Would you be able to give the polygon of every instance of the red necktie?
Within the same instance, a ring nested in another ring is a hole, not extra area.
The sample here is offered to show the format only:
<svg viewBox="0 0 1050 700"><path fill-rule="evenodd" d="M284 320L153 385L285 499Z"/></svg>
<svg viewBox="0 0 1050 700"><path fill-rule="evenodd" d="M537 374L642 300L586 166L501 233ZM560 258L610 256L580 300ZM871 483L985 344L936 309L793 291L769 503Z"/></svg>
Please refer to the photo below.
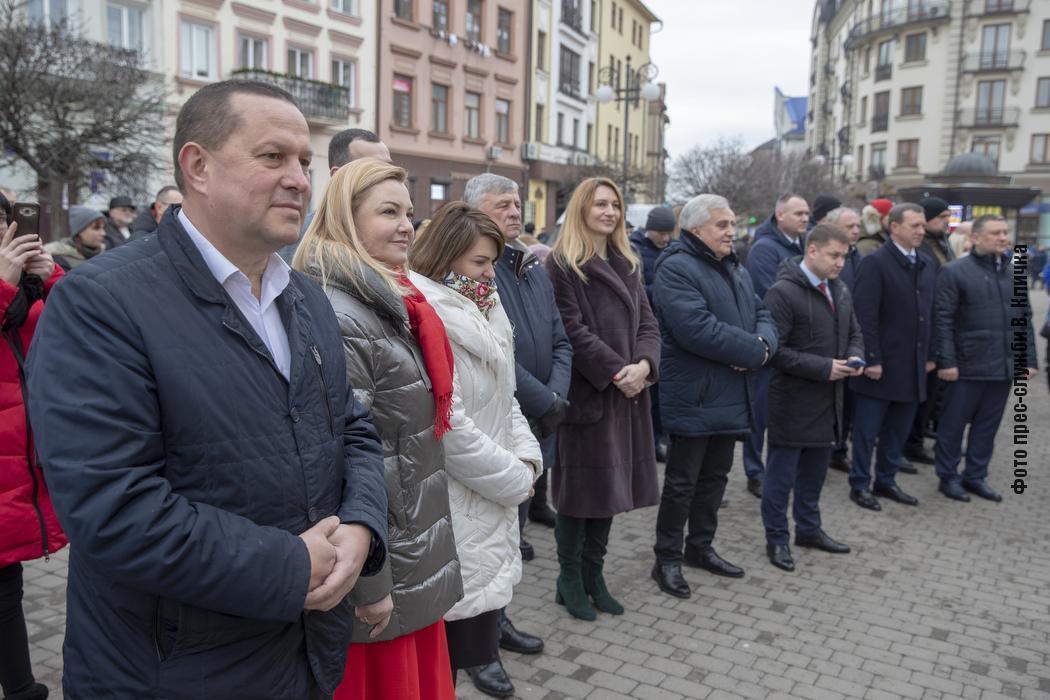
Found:
<svg viewBox="0 0 1050 700"><path fill-rule="evenodd" d="M833 300L828 290L826 283L822 281L819 283L818 288L825 297L826 298L833 313L835 312L835 305Z"/></svg>

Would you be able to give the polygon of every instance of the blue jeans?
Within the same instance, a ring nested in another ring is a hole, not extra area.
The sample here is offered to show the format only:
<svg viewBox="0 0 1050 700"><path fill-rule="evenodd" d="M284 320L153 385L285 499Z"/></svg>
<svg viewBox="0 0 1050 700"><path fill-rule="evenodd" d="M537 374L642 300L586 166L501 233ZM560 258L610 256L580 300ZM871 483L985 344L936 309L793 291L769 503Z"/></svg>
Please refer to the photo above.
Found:
<svg viewBox="0 0 1050 700"><path fill-rule="evenodd" d="M849 480L851 490L869 490L871 482L871 460L877 438L878 444L874 484L881 487L891 487L895 485L895 478L902 455L902 448L910 430L917 406L913 403L896 402L875 398L862 394L856 394L853 421L852 462Z"/></svg>
<svg viewBox="0 0 1050 700"><path fill-rule="evenodd" d="M794 490L793 513L797 536L813 535L821 530L819 503L820 496L827 472L831 448L796 448L770 445L768 454L761 507L761 513L768 543L774 545L789 544L787 509L789 496Z"/></svg>
<svg viewBox="0 0 1050 700"><path fill-rule="evenodd" d="M743 452L744 471L748 479L757 479L761 481L764 475L763 456L764 439L768 420L768 394L770 379L770 369L766 366L755 371L752 385L753 389L752 404L752 419L751 432L744 441Z"/></svg>
<svg viewBox="0 0 1050 700"><path fill-rule="evenodd" d="M1009 397L1011 385L1011 380L991 381L960 380L946 383L944 407L938 426L935 454L935 468L937 475L942 482L978 482L986 479L994 445L994 440ZM958 465L962 458L963 433L968 424L969 429L965 454L966 464L961 477L958 472Z"/></svg>

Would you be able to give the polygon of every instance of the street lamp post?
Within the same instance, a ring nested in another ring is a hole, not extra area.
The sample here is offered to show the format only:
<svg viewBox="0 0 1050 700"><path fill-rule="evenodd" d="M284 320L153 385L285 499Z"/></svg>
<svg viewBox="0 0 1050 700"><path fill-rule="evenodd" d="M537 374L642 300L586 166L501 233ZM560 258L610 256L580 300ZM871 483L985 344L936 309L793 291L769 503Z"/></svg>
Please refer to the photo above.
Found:
<svg viewBox="0 0 1050 700"><path fill-rule="evenodd" d="M622 180L621 187L625 202L628 197L628 174L630 163L629 132L629 121L630 107L638 105L641 100L651 102L660 99L660 89L653 81L658 73L658 68L653 63L646 63L632 70L630 57L628 55L622 77L613 64L599 70L598 75L599 86L595 94L596 101L603 104L613 102L624 103L623 148Z"/></svg>

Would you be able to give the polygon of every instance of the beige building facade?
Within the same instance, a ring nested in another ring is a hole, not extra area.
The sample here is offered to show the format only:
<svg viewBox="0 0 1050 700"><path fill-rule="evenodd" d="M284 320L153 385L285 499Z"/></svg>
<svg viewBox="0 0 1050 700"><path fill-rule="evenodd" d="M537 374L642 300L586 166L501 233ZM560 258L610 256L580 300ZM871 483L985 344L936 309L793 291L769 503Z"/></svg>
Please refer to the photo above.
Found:
<svg viewBox="0 0 1050 700"><path fill-rule="evenodd" d="M379 135L390 148L394 161L407 169L417 218L427 218L445 202L461 198L466 180L486 170L507 176L524 186L526 168L521 153L527 118L528 27L530 22L529 0L382 0L379 15L379 63L376 105Z"/></svg>
<svg viewBox="0 0 1050 700"><path fill-rule="evenodd" d="M376 122L375 104L377 1L364 0L29 0L27 11L31 17L52 22L67 16L91 39L142 52L148 65L162 76L171 91L167 144L158 144L157 163L162 165L142 186L145 195L172 181L170 139L174 129L174 117L182 103L202 85L232 77L255 78L280 85L296 98L310 125L314 157L310 173L315 206L329 179L327 148L331 136L343 129L356 127L374 130ZM126 193L108 191L105 184L88 195L87 204L103 207L111 196ZM24 172L6 175L18 182L29 179Z"/></svg>
<svg viewBox="0 0 1050 700"><path fill-rule="evenodd" d="M989 157L1014 184L1042 189L1043 195L1021 213L1022 232L1050 241L1050 3L1046 0L838 0L815 3L812 31L812 56L806 142L812 153L822 155L837 174L849 182L861 184L869 198L925 183L956 155L973 151Z"/></svg>

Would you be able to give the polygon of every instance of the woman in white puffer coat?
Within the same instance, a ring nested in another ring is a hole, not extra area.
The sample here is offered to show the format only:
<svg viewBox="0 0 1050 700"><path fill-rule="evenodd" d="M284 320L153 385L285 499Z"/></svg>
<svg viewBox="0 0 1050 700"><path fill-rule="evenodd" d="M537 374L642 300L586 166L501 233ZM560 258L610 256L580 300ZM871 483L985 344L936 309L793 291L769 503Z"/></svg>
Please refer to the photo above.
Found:
<svg viewBox="0 0 1050 700"><path fill-rule="evenodd" d="M514 398L515 369L512 327L495 291L495 266L505 244L497 225L487 215L454 201L439 210L410 251L411 282L424 294L443 322L454 354L455 367L452 429L443 436L454 534L461 566L464 598L445 615L452 668L466 670L477 683L478 675L484 676L483 685L510 695L514 692L499 660L498 614L511 600L514 586L522 577L517 506L529 497L534 481L542 471L542 452Z"/></svg>

